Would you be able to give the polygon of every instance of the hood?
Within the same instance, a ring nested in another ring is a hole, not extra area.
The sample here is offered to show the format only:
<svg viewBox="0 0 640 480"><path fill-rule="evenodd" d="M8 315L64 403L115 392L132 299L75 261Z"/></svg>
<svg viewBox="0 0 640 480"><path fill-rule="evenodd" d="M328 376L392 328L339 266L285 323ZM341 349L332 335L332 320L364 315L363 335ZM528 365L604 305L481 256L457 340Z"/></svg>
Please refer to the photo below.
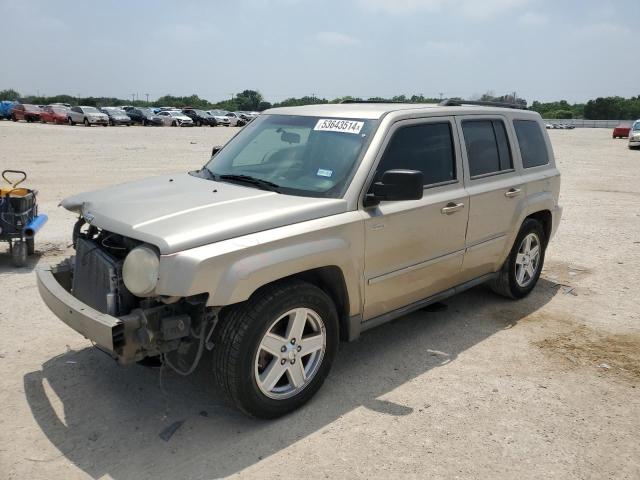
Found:
<svg viewBox="0 0 640 480"><path fill-rule="evenodd" d="M282 194L224 182L217 182L185 174L167 175L124 184L92 192L79 194L63 200L61 204L64 208L82 215L94 226L157 246L163 254L169 254L215 242L287 225L346 212L346 201L339 199L302 197Z"/></svg>

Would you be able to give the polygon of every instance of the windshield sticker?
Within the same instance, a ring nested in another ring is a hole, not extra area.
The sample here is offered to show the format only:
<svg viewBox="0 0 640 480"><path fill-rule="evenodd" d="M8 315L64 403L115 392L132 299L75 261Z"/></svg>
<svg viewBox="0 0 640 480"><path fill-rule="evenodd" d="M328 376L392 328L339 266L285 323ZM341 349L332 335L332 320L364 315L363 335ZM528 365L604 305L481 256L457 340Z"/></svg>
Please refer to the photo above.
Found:
<svg viewBox="0 0 640 480"><path fill-rule="evenodd" d="M317 174L317 176L327 177L331 177L333 173L333 171L332 170L324 169L318 169Z"/></svg>
<svg viewBox="0 0 640 480"><path fill-rule="evenodd" d="M359 134L364 125L364 122L360 121L343 120L329 119L319 119L314 129L316 131L327 131L347 133L355 134Z"/></svg>

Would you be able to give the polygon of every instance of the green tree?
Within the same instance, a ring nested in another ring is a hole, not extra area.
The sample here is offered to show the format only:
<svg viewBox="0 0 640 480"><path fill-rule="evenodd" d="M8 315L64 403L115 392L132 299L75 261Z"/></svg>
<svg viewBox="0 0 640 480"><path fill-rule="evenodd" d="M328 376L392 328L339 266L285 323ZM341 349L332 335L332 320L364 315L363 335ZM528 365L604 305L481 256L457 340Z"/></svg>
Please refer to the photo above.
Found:
<svg viewBox="0 0 640 480"><path fill-rule="evenodd" d="M20 93L15 90L11 89L7 89L5 90L1 90L0 93L0 100L4 100L17 101L20 97Z"/></svg>

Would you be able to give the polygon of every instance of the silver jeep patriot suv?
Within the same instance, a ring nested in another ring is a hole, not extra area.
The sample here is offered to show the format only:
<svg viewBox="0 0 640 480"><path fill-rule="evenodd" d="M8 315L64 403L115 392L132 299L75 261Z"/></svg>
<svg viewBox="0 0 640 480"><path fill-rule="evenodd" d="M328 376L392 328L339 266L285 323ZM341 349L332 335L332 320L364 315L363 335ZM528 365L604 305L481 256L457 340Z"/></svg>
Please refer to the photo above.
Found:
<svg viewBox="0 0 640 480"><path fill-rule="evenodd" d="M560 221L559 193L560 177L541 116L526 110L446 101L439 105L361 103L269 109L222 147L214 147L211 160L198 171L152 178L64 199L62 206L80 215L72 233L76 255L58 265L38 270L38 288L45 303L60 319L125 365L153 357L182 375L190 374L204 357L211 357L213 375L229 399L245 413L262 418L278 417L301 406L316 393L329 373L340 340L354 341L362 332L486 281L498 293L514 299L526 296L535 287L543 265L545 250Z"/></svg>

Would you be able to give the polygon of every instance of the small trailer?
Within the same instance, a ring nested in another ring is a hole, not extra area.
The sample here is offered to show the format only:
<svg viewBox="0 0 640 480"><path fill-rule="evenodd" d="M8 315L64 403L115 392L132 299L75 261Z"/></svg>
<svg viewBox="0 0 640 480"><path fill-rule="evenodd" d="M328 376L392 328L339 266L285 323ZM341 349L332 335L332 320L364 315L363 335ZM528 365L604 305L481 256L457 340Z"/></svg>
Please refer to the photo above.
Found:
<svg viewBox="0 0 640 480"><path fill-rule="evenodd" d="M12 257L13 264L17 267L22 267L26 265L28 256L33 254L35 250L35 235L49 219L46 214L38 214L37 191L18 186L27 179L27 175L24 171L14 170L3 170L2 177L7 185L0 186L0 241L5 241L9 243L9 251ZM18 180L9 178L18 175Z"/></svg>

